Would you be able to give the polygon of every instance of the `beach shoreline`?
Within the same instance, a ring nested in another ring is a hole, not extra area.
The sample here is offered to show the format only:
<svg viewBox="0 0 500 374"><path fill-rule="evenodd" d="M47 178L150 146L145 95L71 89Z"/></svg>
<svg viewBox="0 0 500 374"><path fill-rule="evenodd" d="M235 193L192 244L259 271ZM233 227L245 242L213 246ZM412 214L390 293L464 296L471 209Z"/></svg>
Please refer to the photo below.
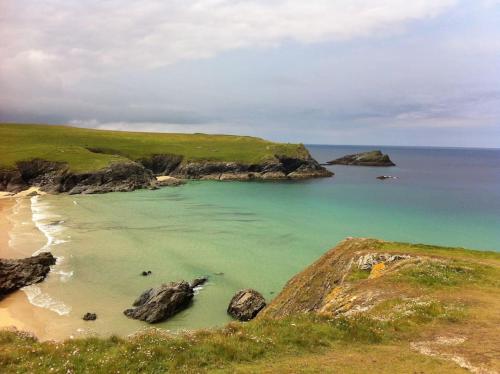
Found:
<svg viewBox="0 0 500 374"><path fill-rule="evenodd" d="M11 258L12 254L9 250L9 233L12 227L12 223L7 219L16 203L16 199L11 197L6 197L4 194L0 199L0 258ZM25 330L26 326L22 321L14 317L11 308L11 306L14 301L11 297L7 297L0 301L0 329L11 328L15 328L19 330Z"/></svg>
<svg viewBox="0 0 500 374"><path fill-rule="evenodd" d="M44 335L45 324L42 319L46 317L44 312L44 316L40 315L40 309L30 303L25 293L19 290L11 294L0 300L0 330L11 330L24 331L34 335L40 338ZM19 254L11 249L9 244L10 236L9 234L13 227L13 223L9 218L20 198L25 198L34 190L30 190L13 196L5 196L5 194L0 195L0 258L18 258Z"/></svg>

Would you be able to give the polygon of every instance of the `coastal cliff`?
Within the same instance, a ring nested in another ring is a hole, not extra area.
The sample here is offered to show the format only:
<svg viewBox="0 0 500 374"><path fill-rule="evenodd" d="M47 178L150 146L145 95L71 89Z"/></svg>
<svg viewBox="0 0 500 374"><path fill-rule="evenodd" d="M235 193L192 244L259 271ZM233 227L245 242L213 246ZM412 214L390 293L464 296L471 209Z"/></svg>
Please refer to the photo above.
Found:
<svg viewBox="0 0 500 374"><path fill-rule="evenodd" d="M18 192L32 186L40 187L43 191L51 193L101 193L117 191L130 191L142 188L155 188L161 186L154 177L167 176L184 179L237 180L241 181L256 180L307 179L334 175L314 160L302 144L273 143L259 138L239 136L194 134L138 133L82 129L63 126L0 124L0 150L2 154L0 161L0 191Z"/></svg>
<svg viewBox="0 0 500 374"><path fill-rule="evenodd" d="M93 193L120 192L130 191L143 188L155 188L160 185L156 180L155 176L170 176L181 179L235 180L243 181L254 180L265 180L302 179L324 177L329 177L333 174L308 155L302 158L294 158L277 155L271 160L255 164L247 164L235 162L182 162L182 156L157 154L149 158L143 158L137 161L117 162L95 172L77 173L71 171L66 162L57 162L38 159L17 162L15 169L0 170L0 190L17 193L32 186L40 187L43 191L50 193L89 194Z"/></svg>

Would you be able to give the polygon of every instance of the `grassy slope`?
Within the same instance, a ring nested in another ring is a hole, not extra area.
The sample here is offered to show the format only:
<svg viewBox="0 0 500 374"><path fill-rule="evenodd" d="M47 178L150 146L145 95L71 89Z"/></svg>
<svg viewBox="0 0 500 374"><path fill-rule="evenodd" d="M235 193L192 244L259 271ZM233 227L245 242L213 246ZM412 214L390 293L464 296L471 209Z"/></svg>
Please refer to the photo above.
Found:
<svg viewBox="0 0 500 374"><path fill-rule="evenodd" d="M77 172L82 171L91 171L106 167L110 162L130 159L135 160L155 154L172 154L183 155L186 160L235 161L245 163L257 163L271 158L276 154L295 156L305 155L305 149L302 145L274 143L259 138L243 136L193 134L149 133L98 130L59 126L7 124L0 124L0 168L12 168L17 161L35 158L40 158L51 161L61 161L68 162L70 169ZM107 154L90 152L87 148L98 148L105 149Z"/></svg>
<svg viewBox="0 0 500 374"><path fill-rule="evenodd" d="M91 338L60 343L39 343L28 337L8 332L0 332L0 366L4 372L90 372L94 373L127 372L236 372L273 373L277 372L410 373L466 373L454 360L464 358L475 367L500 369L500 254L402 243L378 243L369 243L369 249L424 254L443 261L444 267L425 263L374 279L357 276L355 282L365 282L367 289L387 287L394 291L394 297L379 304L372 310L353 317L331 318L309 315L294 316L279 320L260 319L247 323L232 323L222 329L201 331L177 336L168 335L154 330L130 339L103 339ZM440 336L466 338L464 342L448 345L432 344ZM424 355L413 349L411 343L423 343L435 356Z"/></svg>

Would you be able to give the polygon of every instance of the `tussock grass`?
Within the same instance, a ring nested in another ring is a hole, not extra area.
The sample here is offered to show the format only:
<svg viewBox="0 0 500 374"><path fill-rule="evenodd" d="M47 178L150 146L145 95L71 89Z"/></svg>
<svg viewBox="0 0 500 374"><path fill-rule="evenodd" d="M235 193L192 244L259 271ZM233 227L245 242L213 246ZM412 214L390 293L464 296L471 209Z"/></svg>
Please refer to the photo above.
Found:
<svg viewBox="0 0 500 374"><path fill-rule="evenodd" d="M287 356L291 357L323 352L339 343L365 344L370 345L396 341L402 331L407 332L411 329L406 325L412 321L413 326L439 320L446 311L442 308L431 303L426 307L421 309L415 314L404 319L382 320L363 315L329 319L314 315L296 316L277 320L269 319L256 320L249 323L230 323L224 328L216 330L204 330L177 335L169 335L157 330L152 330L128 339L114 337L106 339L93 338L70 340L61 343L47 342L41 343L25 335L8 332L0 332L0 365L5 372L28 373L48 372L57 373L79 373L88 372L97 373L126 372L198 372L207 370L228 368L240 364L252 363Z"/></svg>

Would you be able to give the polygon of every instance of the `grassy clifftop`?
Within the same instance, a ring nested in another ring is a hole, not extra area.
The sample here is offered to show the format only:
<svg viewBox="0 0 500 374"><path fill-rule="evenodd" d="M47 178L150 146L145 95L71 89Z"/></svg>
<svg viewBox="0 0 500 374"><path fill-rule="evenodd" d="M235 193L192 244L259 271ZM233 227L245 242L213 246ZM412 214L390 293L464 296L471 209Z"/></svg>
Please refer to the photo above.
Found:
<svg viewBox="0 0 500 374"><path fill-rule="evenodd" d="M369 239L351 239L343 242L290 281L283 291L257 319L247 323L232 323L221 329L203 330L173 335L155 329L128 339L114 338L105 339L93 338L41 343L28 336L11 332L0 332L0 366L5 373L69 372L74 373L149 372L286 373L321 373L330 372L353 373L496 373L500 368L500 253L472 251L463 249L385 242Z"/></svg>
<svg viewBox="0 0 500 374"><path fill-rule="evenodd" d="M62 126L40 125L0 124L0 168L13 168L16 162L38 158L50 161L66 162L72 172L85 172L99 170L116 161L135 160L149 157L155 154L174 154L183 156L185 161L232 161L248 164L262 162L273 158L276 154L294 157L303 157L307 155L307 151L302 145L274 143L259 138L244 136L193 134L151 133L96 130Z"/></svg>

